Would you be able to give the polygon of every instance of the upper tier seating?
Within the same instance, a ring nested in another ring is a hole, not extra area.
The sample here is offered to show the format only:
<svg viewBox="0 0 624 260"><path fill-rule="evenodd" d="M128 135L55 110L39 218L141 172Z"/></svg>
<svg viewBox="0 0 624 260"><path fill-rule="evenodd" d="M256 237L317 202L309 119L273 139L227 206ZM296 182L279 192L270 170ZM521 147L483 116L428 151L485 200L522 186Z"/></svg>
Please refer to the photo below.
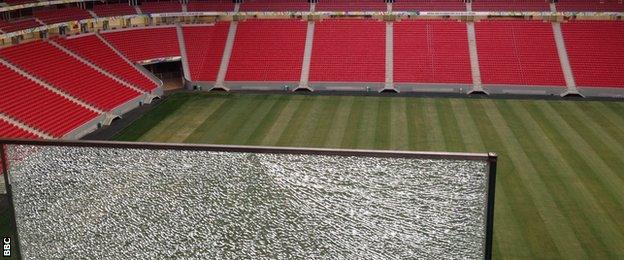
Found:
<svg viewBox="0 0 624 260"><path fill-rule="evenodd" d="M310 4L305 0L246 0L240 7L240 11L246 12L247 11L265 11L269 12L290 11L310 11Z"/></svg>
<svg viewBox="0 0 624 260"><path fill-rule="evenodd" d="M472 84L472 79L468 43L465 23L453 21L411 21L408 20L394 23L394 81L400 83L455 83Z"/></svg>
<svg viewBox="0 0 624 260"><path fill-rule="evenodd" d="M559 0L556 6L557 11L584 11L607 12L624 12L624 3L620 0Z"/></svg>
<svg viewBox="0 0 624 260"><path fill-rule="evenodd" d="M549 0L507 0L503 1L499 0L477 0L472 2L472 10L477 11L549 11L550 9Z"/></svg>
<svg viewBox="0 0 624 260"><path fill-rule="evenodd" d="M178 12L182 12L182 6L179 2L175 1L173 2L143 2L140 6L141 11L144 13L157 13Z"/></svg>
<svg viewBox="0 0 624 260"><path fill-rule="evenodd" d="M325 20L316 23L310 69L310 81L337 82L385 82L385 23L371 20Z"/></svg>
<svg viewBox="0 0 624 260"><path fill-rule="evenodd" d="M37 27L42 25L33 18L29 18L27 19L12 21L2 21L2 23L0 23L0 30L1 30L6 33L18 31L31 28Z"/></svg>
<svg viewBox="0 0 624 260"><path fill-rule="evenodd" d="M0 112L26 124L37 128L57 138L61 137L74 129L95 118L98 114L87 109L43 87L3 65L0 64L0 74L4 80L0 84Z"/></svg>
<svg viewBox="0 0 624 260"><path fill-rule="evenodd" d="M49 9L45 9L33 12L34 16L46 24L52 24L70 21L77 20L88 19L93 17L88 11L75 7L66 7L68 8Z"/></svg>
<svg viewBox="0 0 624 260"><path fill-rule="evenodd" d="M187 10L190 12L213 11L216 12L233 12L235 4L229 0L208 0L206 1L190 1L187 5Z"/></svg>
<svg viewBox="0 0 624 260"><path fill-rule="evenodd" d="M307 22L298 20L249 20L238 23L237 33L227 72L226 81L299 81L304 51L306 36Z"/></svg>
<svg viewBox="0 0 624 260"><path fill-rule="evenodd" d="M569 59L575 79L576 85L583 87L624 87L624 45L622 41L624 38L624 22L618 21L576 21L562 24L562 28Z"/></svg>
<svg viewBox="0 0 624 260"><path fill-rule="evenodd" d="M17 66L27 71L38 78L76 97L105 110L109 111L130 100L139 96L139 93L122 85L114 80L74 58L47 42L41 41L36 41L28 43L22 44L6 48L0 50L0 56L1 56Z"/></svg>
<svg viewBox="0 0 624 260"><path fill-rule="evenodd" d="M396 11L465 11L466 7L465 3L461 0L396 0L393 4L393 10Z"/></svg>
<svg viewBox="0 0 624 260"><path fill-rule="evenodd" d="M315 8L316 11L387 11L387 4L382 0L319 0Z"/></svg>
<svg viewBox="0 0 624 260"><path fill-rule="evenodd" d="M6 121L0 119L0 137L11 138L17 138L34 139L38 139L40 138L36 135L21 129L14 125L10 124Z"/></svg>
<svg viewBox="0 0 624 260"><path fill-rule="evenodd" d="M551 24L540 21L484 21L475 23L480 70L483 84L504 84L550 86L566 86L558 55Z"/></svg>
<svg viewBox="0 0 624 260"><path fill-rule="evenodd" d="M134 7L129 5L126 3L110 3L108 4L102 4L94 5L93 10L98 17L109 17L116 16L133 15L137 13Z"/></svg>
<svg viewBox="0 0 624 260"><path fill-rule="evenodd" d="M89 35L69 39L61 38L56 38L55 41L82 57L87 59L101 68L118 77L146 91L151 91L157 87L156 83L149 79L135 67L127 62L97 37L94 35Z"/></svg>
<svg viewBox="0 0 624 260"><path fill-rule="evenodd" d="M157 27L151 28L142 28L102 33L102 36L132 61L136 62L154 59L180 56L179 45L175 27Z"/></svg>
<svg viewBox="0 0 624 260"><path fill-rule="evenodd" d="M228 22L220 22L213 26L187 26L183 27L183 32L186 45L186 50L191 77L195 81L215 81L219 70L230 23Z"/></svg>
<svg viewBox="0 0 624 260"><path fill-rule="evenodd" d="M9 5L18 5L30 3L34 3L38 1L36 0L4 0L2 1Z"/></svg>

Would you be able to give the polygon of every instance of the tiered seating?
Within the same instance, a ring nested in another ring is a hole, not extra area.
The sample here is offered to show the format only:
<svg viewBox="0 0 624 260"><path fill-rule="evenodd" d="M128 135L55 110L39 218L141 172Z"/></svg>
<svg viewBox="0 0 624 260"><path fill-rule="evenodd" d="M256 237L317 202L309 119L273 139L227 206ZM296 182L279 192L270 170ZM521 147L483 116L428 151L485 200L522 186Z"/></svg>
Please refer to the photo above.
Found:
<svg viewBox="0 0 624 260"><path fill-rule="evenodd" d="M624 87L624 45L621 40L624 39L624 22L618 21L577 21L562 24L563 33L570 62L577 86L588 87Z"/></svg>
<svg viewBox="0 0 624 260"><path fill-rule="evenodd" d="M315 8L316 11L387 11L387 4L382 0L319 0Z"/></svg>
<svg viewBox="0 0 624 260"><path fill-rule="evenodd" d="M325 20L316 23L310 71L310 81L339 82L385 82L385 23L371 20Z"/></svg>
<svg viewBox="0 0 624 260"><path fill-rule="evenodd" d="M21 20L6 22L8 21L2 21L4 22L0 24L0 30L1 30L6 33L18 31L31 28L37 27L42 25L33 18L28 18L30 19L25 19Z"/></svg>
<svg viewBox="0 0 624 260"><path fill-rule="evenodd" d="M101 68L138 87L149 92L158 86L132 65L127 62L94 35L89 35L87 36L82 36L70 39L58 38L54 40L80 56L89 60Z"/></svg>
<svg viewBox="0 0 624 260"><path fill-rule="evenodd" d="M17 5L31 3L38 2L35 0L5 0L2 2L4 2L9 5Z"/></svg>
<svg viewBox="0 0 624 260"><path fill-rule="evenodd" d="M136 62L154 59L180 56L179 45L175 27L157 27L153 28L144 28L103 33L102 36L132 61Z"/></svg>
<svg viewBox="0 0 624 260"><path fill-rule="evenodd" d="M112 3L110 4L102 4L93 6L93 10L98 17L108 17L117 16L132 15L136 14L136 9L132 6L128 5L128 3Z"/></svg>
<svg viewBox="0 0 624 260"><path fill-rule="evenodd" d="M143 2L140 6L141 11L144 13L159 13L178 12L182 12L182 6L179 2L175 1L176 2Z"/></svg>
<svg viewBox="0 0 624 260"><path fill-rule="evenodd" d="M503 1L499 0L476 0L472 2L472 7L473 11L550 11L549 0L507 0Z"/></svg>
<svg viewBox="0 0 624 260"><path fill-rule="evenodd" d="M6 48L0 50L0 56L8 60L12 63L24 69L39 78L53 85L74 96L98 107L108 111L113 109L138 96L138 92L124 86L94 69L68 55L49 43L41 41L36 41Z"/></svg>
<svg viewBox="0 0 624 260"><path fill-rule="evenodd" d="M53 24L63 22L93 18L90 13L85 10L75 7L66 7L68 8L51 9L47 9L36 11L34 11L34 16L43 22L47 24Z"/></svg>
<svg viewBox="0 0 624 260"><path fill-rule="evenodd" d="M566 86L559 60L551 24L540 21L482 21L475 24L481 76L483 84L504 84L550 86Z"/></svg>
<svg viewBox="0 0 624 260"><path fill-rule="evenodd" d="M220 22L213 26L193 26L183 27L183 32L186 45L185 47L191 76L191 79L197 81L215 81L218 73L228 32L229 26L229 22Z"/></svg>
<svg viewBox="0 0 624 260"><path fill-rule="evenodd" d="M21 129L14 125L10 124L6 121L0 119L0 137L9 138L18 138L33 139L37 139L40 138L36 135Z"/></svg>
<svg viewBox="0 0 624 260"><path fill-rule="evenodd" d="M556 6L557 11L575 11L610 12L624 12L624 3L620 0L559 0Z"/></svg>
<svg viewBox="0 0 624 260"><path fill-rule="evenodd" d="M465 23L453 21L408 21L394 22L394 81L401 83L449 83L472 84L472 79L468 43Z"/></svg>
<svg viewBox="0 0 624 260"><path fill-rule="evenodd" d="M307 22L296 20L251 20L239 23L232 53L227 72L226 81L299 81L306 38L306 34Z"/></svg>
<svg viewBox="0 0 624 260"><path fill-rule="evenodd" d="M393 10L398 11L465 11L466 7L465 3L461 0L396 0L393 4Z"/></svg>
<svg viewBox="0 0 624 260"><path fill-rule="evenodd" d="M290 11L309 11L310 7L309 3L305 0L246 0L240 7L241 11L265 11L269 12Z"/></svg>
<svg viewBox="0 0 624 260"><path fill-rule="evenodd" d="M190 12L212 11L217 12L232 12L235 6L233 2L229 0L209 0L207 1L190 1L187 5L187 10Z"/></svg>
<svg viewBox="0 0 624 260"><path fill-rule="evenodd" d="M0 112L6 114L15 119L44 131L55 137L61 137L66 134L97 116L97 114L43 87L11 70L3 65L0 65L0 74L4 80L0 84Z"/></svg>

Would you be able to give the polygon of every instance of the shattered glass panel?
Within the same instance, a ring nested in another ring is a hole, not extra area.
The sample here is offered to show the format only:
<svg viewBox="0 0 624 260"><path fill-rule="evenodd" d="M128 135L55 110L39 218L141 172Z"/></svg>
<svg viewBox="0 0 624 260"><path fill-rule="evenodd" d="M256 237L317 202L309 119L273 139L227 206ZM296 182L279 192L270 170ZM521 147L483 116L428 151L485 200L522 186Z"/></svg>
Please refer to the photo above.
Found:
<svg viewBox="0 0 624 260"><path fill-rule="evenodd" d="M484 258L487 188L487 162L476 161L312 155L98 148L84 147L40 147L25 145L9 145L8 151L21 250L25 259L88 258L211 258L384 259L413 258Z"/></svg>

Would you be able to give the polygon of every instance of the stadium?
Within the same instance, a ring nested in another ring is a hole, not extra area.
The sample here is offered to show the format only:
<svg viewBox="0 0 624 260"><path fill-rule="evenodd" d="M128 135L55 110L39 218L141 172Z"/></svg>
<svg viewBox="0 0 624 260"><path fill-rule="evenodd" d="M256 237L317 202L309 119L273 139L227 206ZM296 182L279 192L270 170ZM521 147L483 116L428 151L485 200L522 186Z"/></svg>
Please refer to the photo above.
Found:
<svg viewBox="0 0 624 260"><path fill-rule="evenodd" d="M402 237L404 244L388 238L386 247L376 248L373 239L356 232L374 230L374 225L352 232L371 252L353 243L325 245L323 239L337 234L325 230L312 240L326 251L294 238L286 244L297 250L277 253L280 247L267 241L266 252L234 247L227 249L241 254L189 253L182 248L171 254L124 255L133 258L371 258L500 258L612 259L624 258L624 43L623 0L197 0L173 1L7 0L0 4L0 139L2 145L3 200L0 206L0 235L23 239L11 256L19 258L46 258L46 253L27 243L38 237L51 248L54 244L52 228L34 227L43 222L25 216L44 214L48 209L20 206L39 201L57 197L43 188L46 179L7 174L37 170L61 180L59 187L75 187L76 181L37 167L34 162L53 160L48 166L71 175L71 167L85 167L62 157L81 159L80 147L106 165L141 163L157 159L181 172L194 168L227 173L229 169L194 165L193 157L211 156L212 152L231 154L235 161L218 161L219 165L259 167L273 173L303 168L332 172L340 169L311 166L299 155L322 156L313 160L345 169L361 169L363 176L340 173L378 186L386 180L367 170L378 168L355 160L335 161L331 155L353 156L394 166L399 163L382 159L397 157L416 168L436 162L407 160L446 159L447 167L478 169L452 160L483 160L498 177L481 172L480 186L463 186L457 190L481 190L486 197L471 201L473 206L446 211L450 214L475 213L484 226L475 243L459 246L432 238ZM50 258L99 258L106 256L77 247L62 248L58 244ZM470 185L463 174L439 183ZM411 179L416 192L425 184L405 173L395 178ZM129 149L147 149L146 158L123 152ZM149 252L155 244L139 244L133 252ZM427 197L432 191L449 190L443 186L411 195ZM225 192L236 183L211 183ZM287 179L281 185L299 187L301 180ZM321 197L341 210L341 199ZM67 190L83 197L102 195L102 191L83 193ZM86 150L99 147L118 148L116 152ZM350 248L350 253L329 250L332 246ZM403 169L381 166L388 175ZM116 188L137 180L119 179ZM169 176L166 183L182 183L181 179ZM406 220L403 230L419 229ZM335 191L340 180L326 180ZM76 200L59 198L52 205ZM89 228L78 236L98 233ZM201 194L194 194L188 199L201 201ZM253 186L242 174L238 181ZM189 178L201 182L202 177L189 174ZM271 198L278 195L267 191L262 195ZM454 192L455 205L463 203ZM256 161L265 157L274 164ZM258 176L259 183L273 183ZM291 223L291 231L302 227ZM105 195L117 196L117 189ZM302 201L316 201L311 195ZM383 201L395 201L389 194ZM11 199L11 183L16 197ZM455 228L441 233L454 234Z"/></svg>

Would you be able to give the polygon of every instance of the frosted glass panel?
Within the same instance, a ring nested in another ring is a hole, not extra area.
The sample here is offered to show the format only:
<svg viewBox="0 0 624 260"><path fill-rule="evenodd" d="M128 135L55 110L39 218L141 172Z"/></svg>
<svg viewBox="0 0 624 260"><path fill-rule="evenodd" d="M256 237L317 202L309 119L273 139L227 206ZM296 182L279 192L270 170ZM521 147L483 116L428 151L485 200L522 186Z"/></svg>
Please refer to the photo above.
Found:
<svg viewBox="0 0 624 260"><path fill-rule="evenodd" d="M27 259L76 258L142 258L159 259L165 257L188 258L321 258L325 259L484 258L487 193L487 161L441 160L347 156L164 150L8 145L9 164L22 255Z"/></svg>

